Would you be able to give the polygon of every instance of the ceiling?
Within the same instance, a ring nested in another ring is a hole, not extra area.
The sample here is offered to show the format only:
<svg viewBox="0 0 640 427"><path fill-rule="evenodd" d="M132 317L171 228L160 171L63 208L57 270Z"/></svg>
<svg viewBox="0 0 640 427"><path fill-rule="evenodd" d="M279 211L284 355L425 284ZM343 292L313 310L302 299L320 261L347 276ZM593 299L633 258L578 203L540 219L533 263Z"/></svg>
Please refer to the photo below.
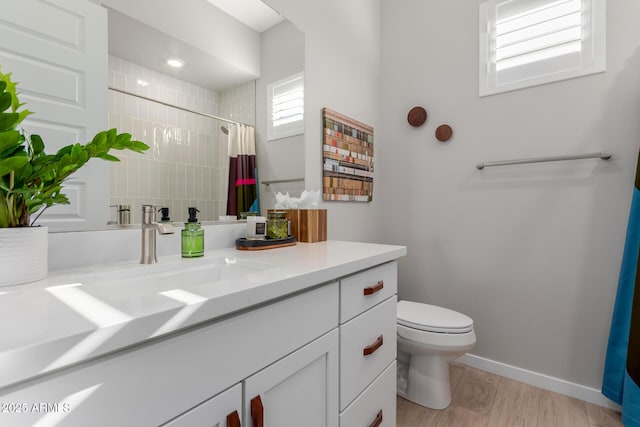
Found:
<svg viewBox="0 0 640 427"><path fill-rule="evenodd" d="M261 33L283 21L284 17L260 0L207 0L207 1L226 13L258 32Z"/></svg>

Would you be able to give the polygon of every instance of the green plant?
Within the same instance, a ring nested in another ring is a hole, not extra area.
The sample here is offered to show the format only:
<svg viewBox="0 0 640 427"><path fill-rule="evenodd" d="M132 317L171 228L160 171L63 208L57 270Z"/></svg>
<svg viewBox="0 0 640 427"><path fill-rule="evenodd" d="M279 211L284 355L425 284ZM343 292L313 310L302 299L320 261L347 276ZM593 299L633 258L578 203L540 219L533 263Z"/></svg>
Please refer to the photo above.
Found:
<svg viewBox="0 0 640 427"><path fill-rule="evenodd" d="M109 154L110 150L122 150L126 149L141 153L149 148L145 143L133 140L130 134L124 133L118 134L116 129L99 132L91 141L84 145L77 143L63 147L55 154L45 154L45 144L40 136L27 134L17 126L32 112L22 108L16 89L16 83L11 81L11 73L3 74L0 68L0 228L32 226L44 209L57 204L69 204L69 200L62 192L64 181L92 158L99 158L110 161L120 161L117 157ZM31 221L31 215L39 211L38 217Z"/></svg>

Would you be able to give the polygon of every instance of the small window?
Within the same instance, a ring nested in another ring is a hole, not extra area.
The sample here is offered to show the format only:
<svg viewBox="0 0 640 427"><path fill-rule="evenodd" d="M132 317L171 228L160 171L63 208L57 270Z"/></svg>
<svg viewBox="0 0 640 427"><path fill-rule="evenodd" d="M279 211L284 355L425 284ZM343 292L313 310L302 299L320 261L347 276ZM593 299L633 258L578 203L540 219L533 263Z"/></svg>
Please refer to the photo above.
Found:
<svg viewBox="0 0 640 427"><path fill-rule="evenodd" d="M267 134L268 140L273 140L305 133L304 132L304 80L303 73L298 73L285 79L272 83L267 86L267 99L268 129Z"/></svg>
<svg viewBox="0 0 640 427"><path fill-rule="evenodd" d="M606 69L605 46L606 0L489 0L480 4L479 96L484 96L601 72Z"/></svg>

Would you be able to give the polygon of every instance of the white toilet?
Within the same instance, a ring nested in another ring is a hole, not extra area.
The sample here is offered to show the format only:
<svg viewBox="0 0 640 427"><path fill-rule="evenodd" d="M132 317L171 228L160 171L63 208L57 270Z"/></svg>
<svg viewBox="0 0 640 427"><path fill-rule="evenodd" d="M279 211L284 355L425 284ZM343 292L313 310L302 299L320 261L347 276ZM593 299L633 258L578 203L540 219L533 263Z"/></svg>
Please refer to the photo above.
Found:
<svg viewBox="0 0 640 427"><path fill-rule="evenodd" d="M473 326L473 321L470 317L452 310L432 305L407 301L399 301L397 309L398 359L398 371L397 394L417 404L434 409L443 409L449 406L451 399L451 394L448 363L471 350L477 341Z"/></svg>

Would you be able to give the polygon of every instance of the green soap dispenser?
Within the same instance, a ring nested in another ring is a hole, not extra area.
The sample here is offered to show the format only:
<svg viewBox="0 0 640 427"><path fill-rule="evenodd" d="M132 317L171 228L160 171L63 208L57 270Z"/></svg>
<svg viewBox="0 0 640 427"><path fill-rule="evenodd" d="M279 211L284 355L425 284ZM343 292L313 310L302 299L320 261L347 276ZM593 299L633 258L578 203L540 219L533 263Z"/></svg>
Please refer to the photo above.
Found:
<svg viewBox="0 0 640 427"><path fill-rule="evenodd" d="M188 210L189 217L182 231L182 240L181 250L183 258L187 258L200 257L204 255L204 232L197 218L198 209L194 207L189 207Z"/></svg>

